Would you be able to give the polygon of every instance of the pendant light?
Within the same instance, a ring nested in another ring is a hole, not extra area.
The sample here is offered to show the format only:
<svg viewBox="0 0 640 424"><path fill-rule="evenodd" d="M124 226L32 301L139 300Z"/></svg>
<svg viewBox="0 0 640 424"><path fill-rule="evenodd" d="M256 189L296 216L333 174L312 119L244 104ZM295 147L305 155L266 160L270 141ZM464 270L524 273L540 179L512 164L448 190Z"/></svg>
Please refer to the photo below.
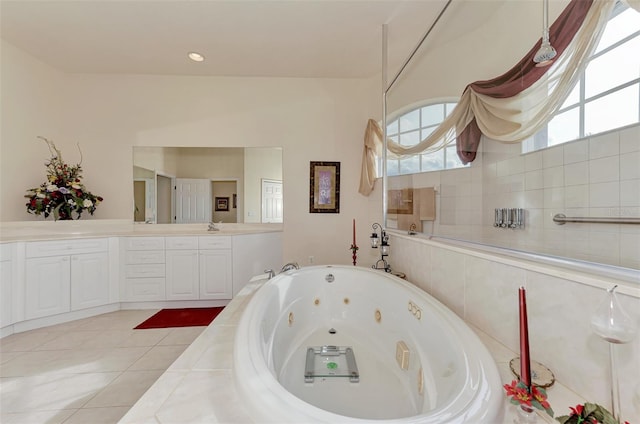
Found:
<svg viewBox="0 0 640 424"><path fill-rule="evenodd" d="M536 63L535 67L542 67L550 65L557 54L556 50L554 48L550 43L549 38L548 11L548 0L543 0L543 32L541 45L539 49L532 60Z"/></svg>

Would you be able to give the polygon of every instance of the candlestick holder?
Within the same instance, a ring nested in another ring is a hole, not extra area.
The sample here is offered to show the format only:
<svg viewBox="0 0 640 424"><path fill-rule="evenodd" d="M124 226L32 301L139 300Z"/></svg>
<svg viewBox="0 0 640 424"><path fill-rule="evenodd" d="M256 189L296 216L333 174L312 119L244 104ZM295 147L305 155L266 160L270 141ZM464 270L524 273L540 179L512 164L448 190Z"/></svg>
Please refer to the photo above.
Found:
<svg viewBox="0 0 640 424"><path fill-rule="evenodd" d="M356 266L357 260L357 252L359 249L359 247L357 245L353 244L352 243L350 249L352 252L352 262L354 266Z"/></svg>
<svg viewBox="0 0 640 424"><path fill-rule="evenodd" d="M620 405L619 386L617 364L614 345L627 343L633 340L637 332L637 325L635 321L629 317L620 304L615 292L616 284L612 288L608 289L606 297L595 310L591 320L591 327L594 333L609 343L610 374L612 414L616 420L620 421Z"/></svg>
<svg viewBox="0 0 640 424"><path fill-rule="evenodd" d="M377 269L384 269L385 272L391 272L391 268L386 259L385 259L389 254L389 242L388 244L389 237L384 228L378 223L374 223L372 226L373 232L370 237L371 247L376 249L380 248L381 257L372 268ZM379 238L377 232L378 228L380 231L380 236Z"/></svg>

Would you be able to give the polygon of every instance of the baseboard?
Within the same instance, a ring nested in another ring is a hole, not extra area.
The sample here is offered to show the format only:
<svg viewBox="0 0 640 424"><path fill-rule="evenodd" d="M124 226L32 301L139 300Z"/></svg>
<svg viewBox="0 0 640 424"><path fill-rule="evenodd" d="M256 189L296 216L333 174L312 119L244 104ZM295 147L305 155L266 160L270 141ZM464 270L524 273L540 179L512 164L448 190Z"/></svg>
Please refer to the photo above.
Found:
<svg viewBox="0 0 640 424"><path fill-rule="evenodd" d="M226 306L231 300L192 300L170 301L156 301L134 302L120 302L120 309L124 310L145 309L160 309L183 308L211 307L222 306Z"/></svg>
<svg viewBox="0 0 640 424"><path fill-rule="evenodd" d="M0 336L3 337L13 334L64 323L67 322L112 312L120 310L120 306L118 302L112 304L104 305L56 315L28 320L15 323L12 326L4 327L0 332ZM5 330L10 328L11 327L11 331L5 334Z"/></svg>

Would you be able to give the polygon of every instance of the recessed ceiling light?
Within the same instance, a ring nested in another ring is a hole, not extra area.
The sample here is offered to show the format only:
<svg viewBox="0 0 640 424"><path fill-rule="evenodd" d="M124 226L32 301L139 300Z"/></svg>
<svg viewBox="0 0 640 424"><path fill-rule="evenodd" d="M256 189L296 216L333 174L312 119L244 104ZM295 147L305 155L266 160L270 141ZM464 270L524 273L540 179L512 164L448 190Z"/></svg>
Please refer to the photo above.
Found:
<svg viewBox="0 0 640 424"><path fill-rule="evenodd" d="M192 60L196 62L203 62L205 59L203 55L199 53L195 52L189 52L188 55L188 57Z"/></svg>

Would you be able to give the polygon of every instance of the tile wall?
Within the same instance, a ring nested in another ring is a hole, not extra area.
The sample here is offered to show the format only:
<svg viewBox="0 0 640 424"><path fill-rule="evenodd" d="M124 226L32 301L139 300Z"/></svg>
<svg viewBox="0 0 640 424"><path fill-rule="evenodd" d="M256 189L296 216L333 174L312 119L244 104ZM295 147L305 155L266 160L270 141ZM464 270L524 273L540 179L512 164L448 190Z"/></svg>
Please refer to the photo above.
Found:
<svg viewBox="0 0 640 424"><path fill-rule="evenodd" d="M551 368L558 380L583 398L610 408L609 345L590 330L591 313L605 297L604 287L609 287L612 282L590 276L586 277L563 270L529 264L525 262L446 245L434 241L393 234L391 239L392 251L390 260L394 269L406 273L408 279L438 299L468 322L478 327L515 352L519 351L518 304L518 287L526 286L527 298L531 357ZM635 422L640 416L640 335L632 343L615 346L619 368L622 417ZM627 291L636 295L618 295L624 309L638 321L640 317L640 290L632 288ZM567 414L571 405L552 405L557 415Z"/></svg>
<svg viewBox="0 0 640 424"><path fill-rule="evenodd" d="M616 217L620 216L640 218L640 124L591 137L522 155L520 144L507 145L483 138L477 159L467 168L389 178L389 189L409 187L438 187L436 222L423 221L424 232L518 249L640 269L640 226L620 224L556 224L551 220L556 213L563 213L567 216ZM493 228L495 208L526 208L525 228L512 230Z"/></svg>

